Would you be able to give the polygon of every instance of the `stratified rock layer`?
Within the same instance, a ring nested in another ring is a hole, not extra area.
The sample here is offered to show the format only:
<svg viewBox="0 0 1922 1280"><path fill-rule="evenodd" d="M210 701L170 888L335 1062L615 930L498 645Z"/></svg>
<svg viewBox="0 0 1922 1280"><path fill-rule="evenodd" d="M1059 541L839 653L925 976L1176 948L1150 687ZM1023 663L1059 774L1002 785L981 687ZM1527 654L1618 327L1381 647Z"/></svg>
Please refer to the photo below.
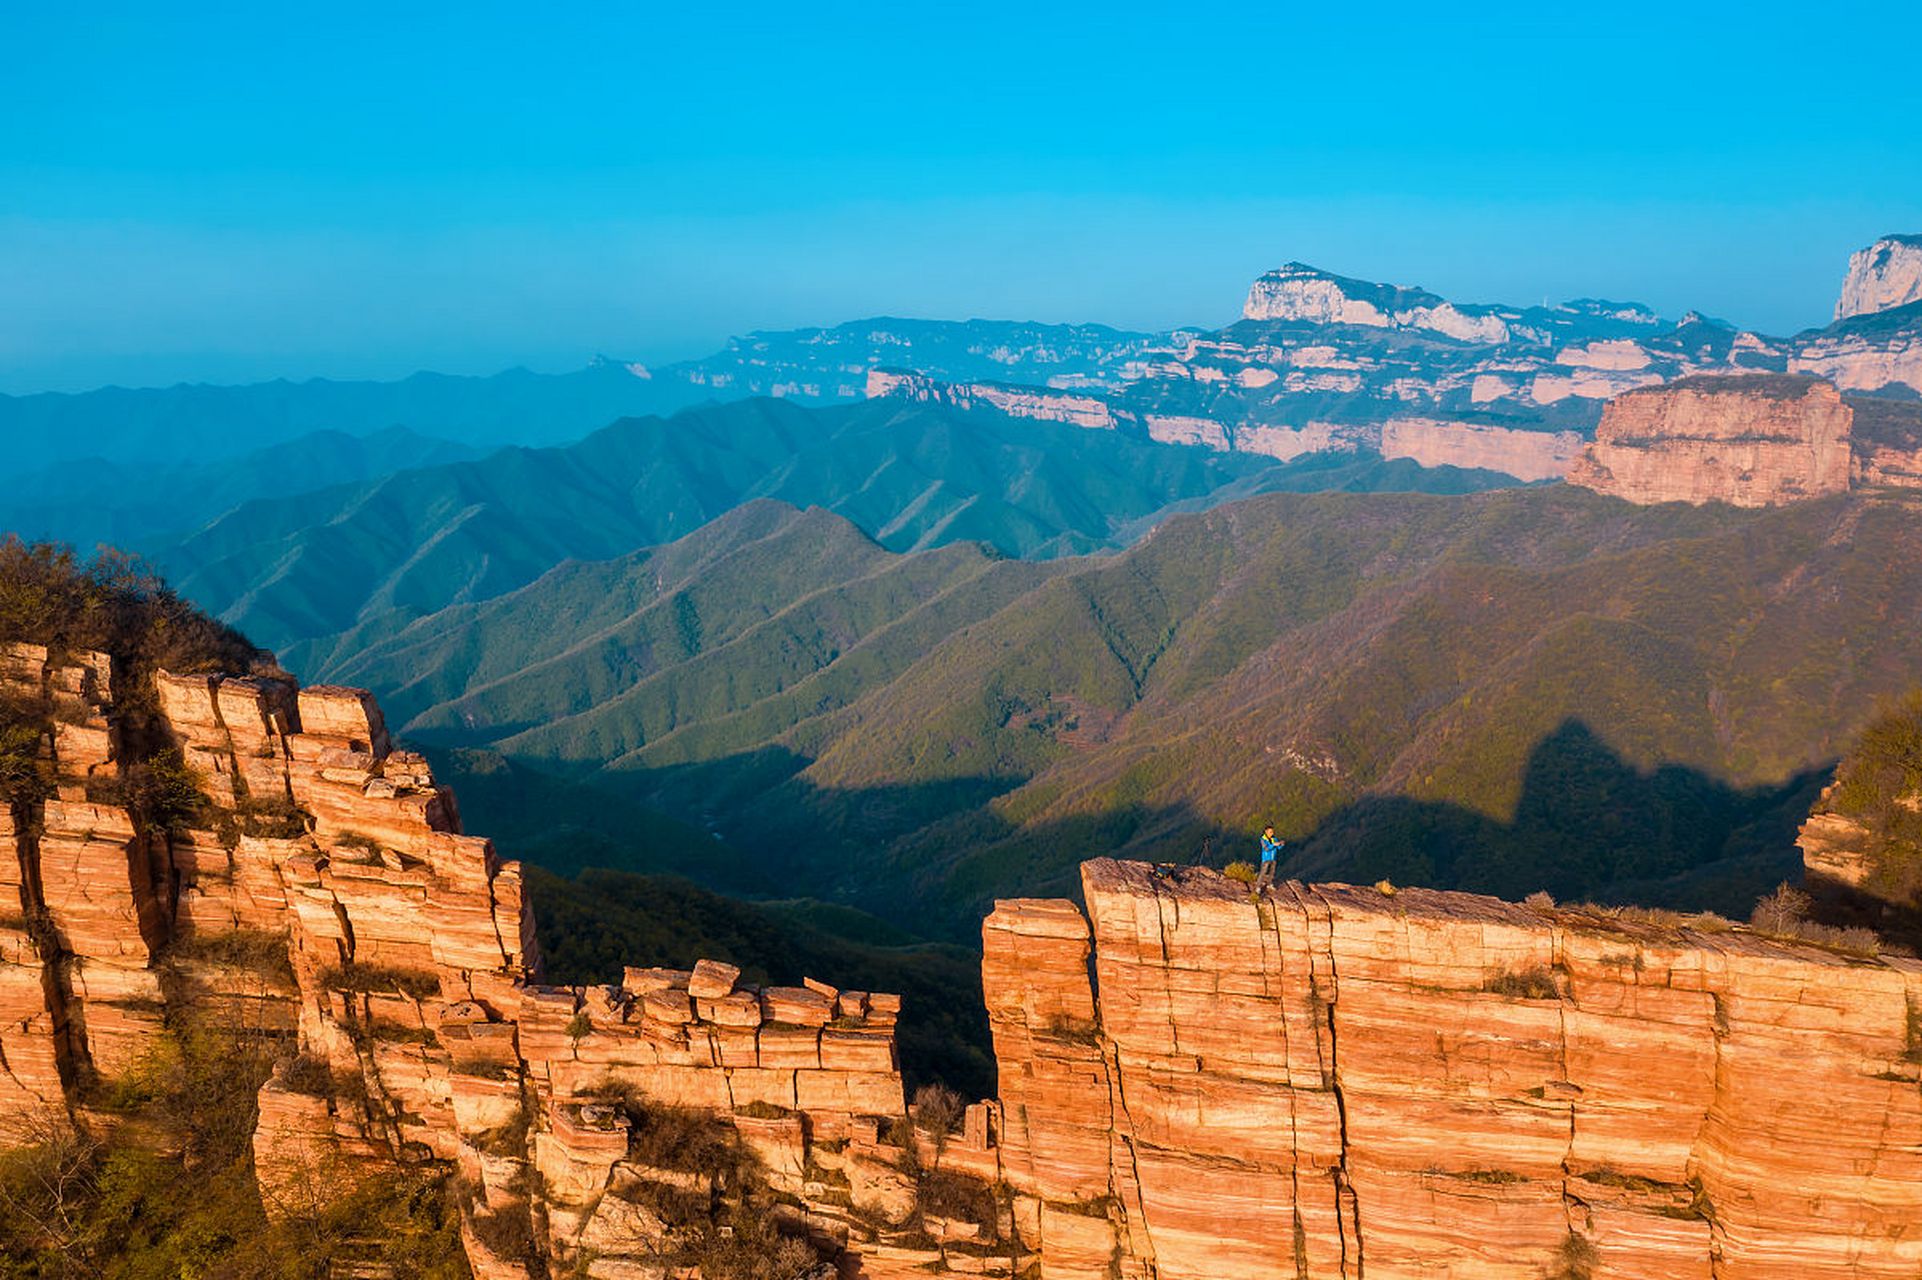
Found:
<svg viewBox="0 0 1922 1280"><path fill-rule="evenodd" d="M157 674L152 681L157 726L206 797L203 815L154 830L118 801L121 730L110 699L112 664L98 654L57 661L35 645L0 647L0 686L50 707L42 754L52 794L0 810L0 1143L33 1142L64 1126L113 1123L82 1105L90 1089L139 1069L179 992L244 1013L246 1024L285 1037L286 1053L260 1091L253 1157L268 1214L402 1164L459 1174L466 1252L478 1277L527 1277L529 1258L502 1256L489 1241L529 1240L547 1267L595 1277L665 1276L682 1239L646 1206L660 1194L722 1193L718 1175L656 1168L632 1154L629 1109L698 1116L732 1131L755 1161L782 1226L873 1277L911 1273L981 1247L958 1237L928 1242L914 1211L914 1167L895 1132L906 1113L894 1042L899 996L839 990L823 982L757 990L731 965L704 960L693 970L631 969L607 987L544 987L518 863L502 861L486 839L461 833L456 803L419 756L396 748L364 689L296 686L289 678ZM952 1159L993 1171L986 1122L951 1145ZM192 959L246 952L268 959L248 970ZM968 1256L980 1274L1010 1275L1015 1258Z"/></svg>
<svg viewBox="0 0 1922 1280"><path fill-rule="evenodd" d="M1922 1265L1922 1056L1912 1011L1922 1006L1922 962L1859 959L1764 939L1741 928L1657 925L1596 912L1535 909L1462 894L1285 885L1261 897L1211 871L1173 873L1103 860L1083 866L1088 917L1066 902L1003 902L984 926L984 980L1001 1076L1003 1174L1017 1193L1015 1221L1048 1277L1516 1277L1912 1277Z"/></svg>
<svg viewBox="0 0 1922 1280"><path fill-rule="evenodd" d="M1913 487L1922 482L1922 439L1916 438L1922 415L1906 404L1843 397L1828 381L1788 375L1698 376L1620 396L1606 407L1596 438L1568 472L1568 482L1638 503L1718 501L1745 507L1771 506L1869 487Z"/></svg>

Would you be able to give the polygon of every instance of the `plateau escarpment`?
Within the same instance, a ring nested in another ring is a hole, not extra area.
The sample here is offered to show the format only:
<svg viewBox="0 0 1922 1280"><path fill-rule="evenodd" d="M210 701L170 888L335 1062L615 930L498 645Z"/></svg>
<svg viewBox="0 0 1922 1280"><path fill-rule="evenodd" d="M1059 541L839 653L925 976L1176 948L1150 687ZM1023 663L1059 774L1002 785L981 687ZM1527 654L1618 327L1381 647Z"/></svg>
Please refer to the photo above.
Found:
<svg viewBox="0 0 1922 1280"><path fill-rule="evenodd" d="M1862 486L1914 487L1922 472L1922 407L1843 396L1827 381L1791 375L1697 376L1620 396L1606 407L1595 439L1568 473L1568 482L1640 503L1721 501L1738 506L1768 506L1840 493Z"/></svg>
<svg viewBox="0 0 1922 1280"><path fill-rule="evenodd" d="M1523 905L1459 894L1288 884L1258 896L1222 875L1098 860L1082 868L1087 914L1065 900L1003 901L984 926L984 980L1001 1072L1001 1170L1016 1194L1014 1220L1048 1276L1231 1280L1272 1276L1647 1277L1910 1277L1921 1263L1922 1161L1913 1136L1922 1129L1922 962L1851 955L1770 939L1724 922Z"/></svg>
<svg viewBox="0 0 1922 1280"><path fill-rule="evenodd" d="M1437 465L1490 468L1529 481L1563 475L1610 400L1630 392L1701 374L1802 373L1822 377L1849 391L1908 393L1922 386L1921 239L1892 236L1855 255L1834 325L1782 340L1747 332L1694 313L1670 323L1639 305L1584 299L1548 308L1456 304L1422 289L1350 279L1296 262L1264 274L1249 288L1241 321L1215 332L1179 331L1143 345L1096 376L1029 389L975 384L946 388L929 375L871 374L867 394L994 403L1007 413L1135 432L1206 447L1293 457L1312 450L1367 449Z"/></svg>

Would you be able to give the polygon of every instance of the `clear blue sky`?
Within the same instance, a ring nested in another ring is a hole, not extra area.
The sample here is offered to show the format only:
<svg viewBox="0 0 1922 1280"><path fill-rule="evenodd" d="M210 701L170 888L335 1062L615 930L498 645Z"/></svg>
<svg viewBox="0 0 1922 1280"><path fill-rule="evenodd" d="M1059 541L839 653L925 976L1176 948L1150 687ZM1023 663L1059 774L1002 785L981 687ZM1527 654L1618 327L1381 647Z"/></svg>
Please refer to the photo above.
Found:
<svg viewBox="0 0 1922 1280"><path fill-rule="evenodd" d="M1143 327L1226 322L1253 274L1291 258L1475 301L1620 296L1782 333L1826 321L1848 252L1887 231L1922 231L1922 4L1588 5L1564 19L1556 6L1053 4L760 4L6 5L0 11L0 391L212 380L575 367L596 351L655 360L702 353L730 333L880 314L1092 320Z"/></svg>

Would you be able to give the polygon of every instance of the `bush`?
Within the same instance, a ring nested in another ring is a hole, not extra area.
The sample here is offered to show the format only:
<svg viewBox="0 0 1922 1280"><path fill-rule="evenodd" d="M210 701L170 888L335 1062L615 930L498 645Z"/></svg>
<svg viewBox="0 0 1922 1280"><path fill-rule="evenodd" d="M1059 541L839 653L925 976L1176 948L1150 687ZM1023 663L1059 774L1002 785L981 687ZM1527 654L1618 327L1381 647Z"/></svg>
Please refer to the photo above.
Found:
<svg viewBox="0 0 1922 1280"><path fill-rule="evenodd" d="M294 980L288 935L284 932L246 929L178 933L166 944L165 959L176 962L225 966L250 970L269 978L289 983Z"/></svg>
<svg viewBox="0 0 1922 1280"><path fill-rule="evenodd" d="M661 1106L628 1092L616 1099L630 1118L629 1157L641 1163L678 1172L711 1173L722 1183L739 1183L751 1160L730 1123L710 1113L694 1109Z"/></svg>
<svg viewBox="0 0 1922 1280"><path fill-rule="evenodd" d="M917 1125L935 1135L938 1143L948 1134L959 1129L965 1114L966 1104L958 1093L945 1085L932 1084L923 1086L916 1091L909 1111Z"/></svg>
<svg viewBox="0 0 1922 1280"><path fill-rule="evenodd" d="M0 800L29 805L36 803L51 793L51 779L48 764L44 757L50 725L49 709L44 699L22 695L9 691L0 691Z"/></svg>
<svg viewBox="0 0 1922 1280"><path fill-rule="evenodd" d="M1091 1047L1098 1047L1101 1043L1101 1029L1097 1021L1065 1015L1055 1015L1044 1025L1043 1034L1054 1040Z"/></svg>
<svg viewBox="0 0 1922 1280"><path fill-rule="evenodd" d="M1831 801L1836 811L1861 823L1867 829L1869 874L1865 886L1887 901L1910 907L1922 906L1922 688L1886 710L1864 733L1854 752L1841 764Z"/></svg>
<svg viewBox="0 0 1922 1280"><path fill-rule="evenodd" d="M323 972L319 979L322 986L329 990L367 994L403 994L417 1000L433 998L440 994L440 979L432 971L349 962Z"/></svg>
<svg viewBox="0 0 1922 1280"><path fill-rule="evenodd" d="M136 557L107 548L83 561L70 547L48 542L28 543L11 534L0 541L0 640L20 640L44 645L53 651L93 650L108 653L138 677L147 677L156 667L183 672L222 671L251 672L264 656L239 633L191 607Z"/></svg>
<svg viewBox="0 0 1922 1280"><path fill-rule="evenodd" d="M1487 981L1485 990L1508 998L1537 1000L1558 999L1561 993L1555 972L1547 966L1536 965L1522 970L1506 971Z"/></svg>
<svg viewBox="0 0 1922 1280"><path fill-rule="evenodd" d="M143 762L129 767L127 783L129 807L137 818L151 828L171 833L179 833L192 826L203 825L208 803L199 774L187 764L178 748L169 748L156 753Z"/></svg>
<svg viewBox="0 0 1922 1280"><path fill-rule="evenodd" d="M1599 1253L1593 1244L1585 1238L1570 1231L1557 1252L1555 1263L1548 1272L1548 1280L1592 1280L1601 1261Z"/></svg>
<svg viewBox="0 0 1922 1280"><path fill-rule="evenodd" d="M382 847L379 842L370 837L354 832L342 832L332 838L331 842L336 853L350 853L359 855L358 860L369 863L380 862L382 853Z"/></svg>
<svg viewBox="0 0 1922 1280"><path fill-rule="evenodd" d="M375 1040L390 1043L437 1045L439 1041L436 1033L427 1027L403 1023L387 1019L376 1019L370 1023L367 1029L368 1035Z"/></svg>
<svg viewBox="0 0 1922 1280"><path fill-rule="evenodd" d="M999 1206L993 1188L979 1180L947 1171L929 1171L922 1175L916 1186L916 1207L923 1217L930 1215L955 1220L972 1222L980 1226L985 1238L991 1240L999 1236Z"/></svg>
<svg viewBox="0 0 1922 1280"><path fill-rule="evenodd" d="M327 1097L332 1094L334 1078L330 1065L323 1060L301 1053L278 1070L278 1081L285 1088L293 1092L314 1097Z"/></svg>
<svg viewBox="0 0 1922 1280"><path fill-rule="evenodd" d="M237 801L233 812L239 833L257 838L296 839L307 834L307 816L285 797L243 797Z"/></svg>
<svg viewBox="0 0 1922 1280"><path fill-rule="evenodd" d="M1806 918L1812 907L1810 896L1784 882L1772 893L1759 900L1750 918L1750 926L1764 935L1781 940L1800 941L1861 957L1871 957L1881 952L1883 942L1873 930L1860 926L1838 927L1821 924Z"/></svg>
<svg viewBox="0 0 1922 1280"><path fill-rule="evenodd" d="M727 1221L704 1232L693 1253L702 1280L812 1280L817 1276L833 1276L821 1254L804 1238L782 1234L768 1215L742 1207L729 1215Z"/></svg>
<svg viewBox="0 0 1922 1280"><path fill-rule="evenodd" d="M1223 870L1223 874L1230 879L1252 885L1256 883L1259 875L1258 870L1254 864L1246 861L1237 860L1229 863Z"/></svg>
<svg viewBox="0 0 1922 1280"><path fill-rule="evenodd" d="M1812 900L1809 895L1783 881L1776 890L1758 901L1750 917L1751 926L1764 932L1783 933L1792 931L1806 919L1812 906Z"/></svg>
<svg viewBox="0 0 1922 1280"><path fill-rule="evenodd" d="M526 1200L506 1202L498 1211L474 1214L471 1220L474 1235L498 1258L513 1262L532 1263L538 1261L539 1253L532 1224L531 1207Z"/></svg>

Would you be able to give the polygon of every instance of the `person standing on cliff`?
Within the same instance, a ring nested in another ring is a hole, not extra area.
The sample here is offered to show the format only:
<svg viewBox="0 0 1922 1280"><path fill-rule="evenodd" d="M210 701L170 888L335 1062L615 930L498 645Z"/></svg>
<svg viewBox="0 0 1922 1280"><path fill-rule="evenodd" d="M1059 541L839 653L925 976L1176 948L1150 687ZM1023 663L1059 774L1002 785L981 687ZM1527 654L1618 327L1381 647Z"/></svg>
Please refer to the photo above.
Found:
<svg viewBox="0 0 1922 1280"><path fill-rule="evenodd" d="M1257 892L1271 886L1274 878L1278 856L1283 846L1283 842L1277 838L1274 825L1267 825L1260 838L1260 869L1256 884Z"/></svg>

